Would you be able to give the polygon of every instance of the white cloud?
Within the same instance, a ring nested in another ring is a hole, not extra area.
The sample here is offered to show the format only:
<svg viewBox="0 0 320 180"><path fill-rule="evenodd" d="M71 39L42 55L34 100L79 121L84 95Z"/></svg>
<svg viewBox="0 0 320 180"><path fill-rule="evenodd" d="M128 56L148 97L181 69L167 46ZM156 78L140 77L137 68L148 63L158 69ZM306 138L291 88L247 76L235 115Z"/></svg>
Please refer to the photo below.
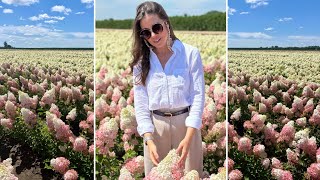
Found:
<svg viewBox="0 0 320 180"><path fill-rule="evenodd" d="M249 12L240 12L240 15L249 14Z"/></svg>
<svg viewBox="0 0 320 180"><path fill-rule="evenodd" d="M65 17L55 16L49 16L49 15L45 13L46 14L40 14L37 16L33 16L28 19L32 21L37 21L47 19L53 19L60 20L64 20Z"/></svg>
<svg viewBox="0 0 320 180"><path fill-rule="evenodd" d="M272 43L274 42L273 39L258 39L260 40L254 39L241 39L237 38L239 39L228 39L228 47L231 48L244 48L263 47L267 47L273 45L278 43Z"/></svg>
<svg viewBox="0 0 320 180"><path fill-rule="evenodd" d="M0 8L3 8L1 5Z"/></svg>
<svg viewBox="0 0 320 180"><path fill-rule="evenodd" d="M31 25L22 26L18 26L8 25L9 26L2 25L0 28L0 39L4 39L8 42L15 42L9 44L15 47L70 47L94 47L94 33L82 32L65 32L60 30L47 28L47 27ZM29 43L32 42L32 44Z"/></svg>
<svg viewBox="0 0 320 180"><path fill-rule="evenodd" d="M319 41L320 40L320 36L288 36L288 39L295 40L304 41L308 41L311 40L309 41L315 40Z"/></svg>
<svg viewBox="0 0 320 180"><path fill-rule="evenodd" d="M6 14L13 13L13 10L11 9L4 9L3 12L4 13Z"/></svg>
<svg viewBox="0 0 320 180"><path fill-rule="evenodd" d="M40 14L37 16L33 16L29 18L29 20L34 21L36 21L45 19L49 19L49 16L46 14Z"/></svg>
<svg viewBox="0 0 320 180"><path fill-rule="evenodd" d="M37 3L40 1L38 0L2 0L3 3L11 5L20 6L28 6L32 4Z"/></svg>
<svg viewBox="0 0 320 180"><path fill-rule="evenodd" d="M303 26L300 26L299 29L303 29Z"/></svg>
<svg viewBox="0 0 320 180"><path fill-rule="evenodd" d="M252 39L270 39L273 37L271 36L270 36L264 33L258 32L232 32L228 34L230 36L234 38L239 38L250 39L254 38Z"/></svg>
<svg viewBox="0 0 320 180"><path fill-rule="evenodd" d="M57 5L51 8L52 13L53 12L58 12L66 14L64 15L69 15L70 11L71 12L73 11L69 8L63 7L65 6L59 6Z"/></svg>
<svg viewBox="0 0 320 180"><path fill-rule="evenodd" d="M94 33L90 33L78 32L69 32L71 33L66 33L73 36L77 38L94 38Z"/></svg>
<svg viewBox="0 0 320 180"><path fill-rule="evenodd" d="M0 26L0 34L8 34L8 33L12 34L27 35L31 36L32 35L38 35L43 36L50 35L52 36L54 32L50 32L52 31L50 29L38 26L31 25L19 26L14 26L10 25L8 26Z"/></svg>
<svg viewBox="0 0 320 180"><path fill-rule="evenodd" d="M228 7L228 14L230 15L232 15L238 10Z"/></svg>
<svg viewBox="0 0 320 180"><path fill-rule="evenodd" d="M81 0L81 4L82 3L86 4L86 8L90 8L93 7L94 1L95 0Z"/></svg>
<svg viewBox="0 0 320 180"><path fill-rule="evenodd" d="M54 29L53 31L56 32L62 32L63 30Z"/></svg>
<svg viewBox="0 0 320 180"><path fill-rule="evenodd" d="M315 46L315 45L319 46L320 44L320 36L306 36L300 35L302 36L284 36L286 37L280 36L274 37L271 39L256 39L252 38L252 39L237 38L233 38L229 36L230 37L228 41L228 47L268 47L272 46L287 47L292 47L297 46L295 47L310 46Z"/></svg>
<svg viewBox="0 0 320 180"><path fill-rule="evenodd" d="M269 4L268 1L269 0L246 0L246 4L247 3L251 5L250 7L252 8L256 8L260 6L265 6Z"/></svg>
<svg viewBox="0 0 320 180"><path fill-rule="evenodd" d="M277 21L281 22L288 21L292 21L294 19L290 17L284 17L286 18L281 18Z"/></svg>
<svg viewBox="0 0 320 180"><path fill-rule="evenodd" d="M25 19L23 17L20 17L19 21L20 20L24 21Z"/></svg>
<svg viewBox="0 0 320 180"><path fill-rule="evenodd" d="M93 0L81 0L82 3L93 3L95 1Z"/></svg>
<svg viewBox="0 0 320 180"><path fill-rule="evenodd" d="M55 20L46 20L48 21L44 21L45 23L52 24L59 22Z"/></svg>
<svg viewBox="0 0 320 180"><path fill-rule="evenodd" d="M76 12L78 13L74 13L78 15L85 14L85 12Z"/></svg>
<svg viewBox="0 0 320 180"><path fill-rule="evenodd" d="M320 44L320 36L306 36L300 35L302 36L288 36L288 41L290 42L290 46L316 46L314 45L319 46ZM294 44L296 45L293 45Z"/></svg>
<svg viewBox="0 0 320 180"><path fill-rule="evenodd" d="M269 31L271 31L275 29L271 27L267 27L269 28L265 28L264 30Z"/></svg>

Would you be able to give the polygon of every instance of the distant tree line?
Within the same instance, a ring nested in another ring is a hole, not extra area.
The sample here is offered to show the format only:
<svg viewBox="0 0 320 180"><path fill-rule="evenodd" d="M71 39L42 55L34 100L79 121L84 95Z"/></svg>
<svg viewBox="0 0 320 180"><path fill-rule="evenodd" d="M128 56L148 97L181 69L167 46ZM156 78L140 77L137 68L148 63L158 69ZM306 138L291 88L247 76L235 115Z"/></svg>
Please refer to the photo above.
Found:
<svg viewBox="0 0 320 180"><path fill-rule="evenodd" d="M3 47L0 47L0 49L10 49L15 48L10 45L9 45L5 40L4 45Z"/></svg>
<svg viewBox="0 0 320 180"><path fill-rule="evenodd" d="M65 47L61 48L57 47L59 48L53 47L43 47L45 48L40 47L36 48L38 47L33 48L35 47L30 48L20 47L17 48L10 45L9 45L5 40L4 45L3 47L0 47L0 49L14 49L29 50L59 50L57 51L62 50L94 50L94 48L76 48L76 47L74 48L70 47L72 48L67 48Z"/></svg>
<svg viewBox="0 0 320 180"><path fill-rule="evenodd" d="M274 46L270 46L272 47L267 47L251 48L227 48L230 50L320 50L320 46L314 46L298 47L284 47Z"/></svg>
<svg viewBox="0 0 320 180"><path fill-rule="evenodd" d="M195 16L189 16L186 14L183 16L173 16L169 18L174 29L175 30L182 30L203 31L226 31L226 12L211 11L203 15ZM132 29L133 21L135 20L131 19L121 20L107 19L109 20L97 20L96 23L96 28L100 28L121 29Z"/></svg>

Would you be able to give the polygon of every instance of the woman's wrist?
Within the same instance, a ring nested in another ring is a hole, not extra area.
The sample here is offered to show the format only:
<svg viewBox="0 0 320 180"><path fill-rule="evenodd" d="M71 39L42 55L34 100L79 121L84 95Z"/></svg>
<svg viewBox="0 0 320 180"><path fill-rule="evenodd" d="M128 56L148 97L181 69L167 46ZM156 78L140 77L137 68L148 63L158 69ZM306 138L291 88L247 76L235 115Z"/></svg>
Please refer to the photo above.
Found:
<svg viewBox="0 0 320 180"><path fill-rule="evenodd" d="M148 146L155 144L154 143L154 141L150 139L151 140L146 141L145 145L146 144Z"/></svg>
<svg viewBox="0 0 320 180"><path fill-rule="evenodd" d="M148 145L149 142L153 142L154 138L151 136L146 136L145 138L144 136L144 141L145 145Z"/></svg>
<svg viewBox="0 0 320 180"><path fill-rule="evenodd" d="M147 132L143 134L143 138L149 137L153 135L152 134L151 132Z"/></svg>
<svg viewBox="0 0 320 180"><path fill-rule="evenodd" d="M148 145L151 141L153 144L154 137L153 139L152 133L148 132L146 133L144 133L143 136L143 140L145 145Z"/></svg>
<svg viewBox="0 0 320 180"><path fill-rule="evenodd" d="M197 129L192 127L187 127L187 130L186 135L184 139L189 142L191 142L192 139Z"/></svg>

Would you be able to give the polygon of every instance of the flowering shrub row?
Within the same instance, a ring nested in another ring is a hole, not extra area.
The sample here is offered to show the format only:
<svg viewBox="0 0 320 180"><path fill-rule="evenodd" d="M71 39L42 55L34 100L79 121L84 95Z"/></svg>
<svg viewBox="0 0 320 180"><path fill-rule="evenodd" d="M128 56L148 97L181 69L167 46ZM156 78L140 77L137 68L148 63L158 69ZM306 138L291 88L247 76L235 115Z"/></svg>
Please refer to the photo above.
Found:
<svg viewBox="0 0 320 180"><path fill-rule="evenodd" d="M117 74L120 74L120 70L128 67L130 62L132 58L130 52L131 52L132 38L132 30L118 30L96 29L96 36L96 71L99 71L102 65L108 66L109 73L114 72ZM195 32L179 31L175 31L175 35L183 42L194 46L198 48L200 52L204 65L211 64L217 59L225 60L226 48L226 40L224 32Z"/></svg>
<svg viewBox="0 0 320 180"><path fill-rule="evenodd" d="M310 82L304 83L300 83L277 75L273 76L270 75L257 77L252 77L246 73L242 73L235 75L230 71L228 80L229 82L228 94L229 120L228 132L229 138L229 162L231 170L236 169L238 175L229 174L229 179L253 178L268 179L272 178L281 180L300 179L318 179L320 174L319 168L320 162L319 160L320 144L319 134L320 116L320 84Z"/></svg>
<svg viewBox="0 0 320 180"><path fill-rule="evenodd" d="M17 65L30 66L39 69L41 69L46 72L50 69L50 74L54 74L57 71L62 68L69 71L64 71L66 76L71 75L73 76L78 75L84 75L88 77L92 77L93 72L93 68L94 50L31 50L9 49L11 50L1 49L0 60L1 64L4 63L12 63Z"/></svg>
<svg viewBox="0 0 320 180"><path fill-rule="evenodd" d="M320 51L283 51L275 50L277 51L263 50L228 50L228 67L233 73L237 74L242 73L246 73L251 76L258 77L266 75L280 75L291 80L295 80L299 82L315 82L320 83L320 75L318 65L320 62Z"/></svg>
<svg viewBox="0 0 320 180"><path fill-rule="evenodd" d="M93 178L93 154L94 150L93 141L93 125L94 121L93 106L94 101L93 94L93 78L89 76L66 70L68 66L64 67L62 61L57 62L61 67L56 66L52 67L48 61L30 60L26 57L27 63L23 63L18 60L13 63L1 63L0 68L0 131L3 138L13 139L23 144L30 146L48 168L56 170L54 163L50 167L50 159L53 163L55 158L60 157L65 157L69 163L71 168L69 171L63 172L57 171L64 175L65 179L71 179L84 178L88 179ZM43 57L48 51L41 55L34 57ZM86 60L92 63L92 58ZM82 57L86 58L85 52ZM79 63L84 62L83 58ZM78 62L74 59L74 63Z"/></svg>

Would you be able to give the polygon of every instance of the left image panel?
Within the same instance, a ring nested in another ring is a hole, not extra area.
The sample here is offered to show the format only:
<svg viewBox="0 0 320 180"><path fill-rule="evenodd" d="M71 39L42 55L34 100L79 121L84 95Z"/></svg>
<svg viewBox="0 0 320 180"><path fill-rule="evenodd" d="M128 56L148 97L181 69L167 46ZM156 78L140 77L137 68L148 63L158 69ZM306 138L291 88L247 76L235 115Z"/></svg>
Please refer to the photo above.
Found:
<svg viewBox="0 0 320 180"><path fill-rule="evenodd" d="M94 179L94 148L93 113L94 93L93 89L94 49L94 6L93 1L72 1L9 0L0 2L1 17L0 22L0 140L0 179Z"/></svg>

